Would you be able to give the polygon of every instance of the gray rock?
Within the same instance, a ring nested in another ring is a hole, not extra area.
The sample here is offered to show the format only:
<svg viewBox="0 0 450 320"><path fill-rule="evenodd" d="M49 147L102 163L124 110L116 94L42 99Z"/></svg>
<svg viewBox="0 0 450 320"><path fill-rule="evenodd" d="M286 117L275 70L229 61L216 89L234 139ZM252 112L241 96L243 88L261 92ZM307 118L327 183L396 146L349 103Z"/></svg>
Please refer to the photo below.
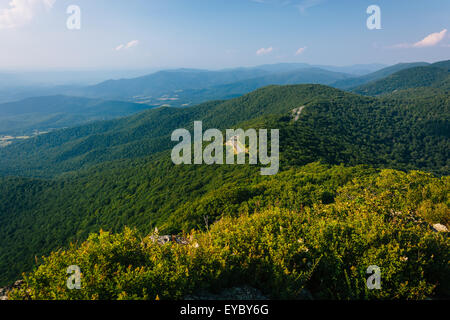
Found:
<svg viewBox="0 0 450 320"><path fill-rule="evenodd" d="M24 282L23 280L17 280L13 285L2 288L0 288L0 300L8 300L8 296L9 292L13 290L13 289L17 289L21 287Z"/></svg>
<svg viewBox="0 0 450 320"><path fill-rule="evenodd" d="M434 230L438 232L448 232L448 228L444 225L440 224L434 224L433 227Z"/></svg>
<svg viewBox="0 0 450 320"><path fill-rule="evenodd" d="M150 240L158 242L158 244L163 245L170 242L174 242L181 245L185 245L189 244L189 240L179 236L173 235L167 235L159 236L157 233L150 236Z"/></svg>

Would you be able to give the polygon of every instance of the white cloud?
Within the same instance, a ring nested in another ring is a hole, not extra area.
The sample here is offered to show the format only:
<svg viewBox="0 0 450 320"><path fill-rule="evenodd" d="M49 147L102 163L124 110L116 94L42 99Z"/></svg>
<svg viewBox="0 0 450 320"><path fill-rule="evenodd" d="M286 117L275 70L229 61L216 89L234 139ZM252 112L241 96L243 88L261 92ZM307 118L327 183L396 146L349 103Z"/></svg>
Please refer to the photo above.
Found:
<svg viewBox="0 0 450 320"><path fill-rule="evenodd" d="M444 39L447 32L447 29L444 29L440 32L433 33L429 35L422 40L414 44L413 47L425 47L434 46L436 45Z"/></svg>
<svg viewBox="0 0 450 320"><path fill-rule="evenodd" d="M324 1L322 0L304 0L297 4L296 6L303 15L305 13L307 9L314 7L321 4Z"/></svg>
<svg viewBox="0 0 450 320"><path fill-rule="evenodd" d="M139 41L137 40L133 40L129 42L128 42L125 47L127 49L137 46L139 43Z"/></svg>
<svg viewBox="0 0 450 320"><path fill-rule="evenodd" d="M25 25L31 22L38 12L43 9L50 10L53 6L56 0L11 0L9 3L7 8L0 9L0 29L8 29L17 28Z"/></svg>
<svg viewBox="0 0 450 320"><path fill-rule="evenodd" d="M256 51L256 54L262 56L260 55L265 55L271 53L273 51L273 47L268 47L270 48L261 48Z"/></svg>
<svg viewBox="0 0 450 320"><path fill-rule="evenodd" d="M125 49L129 49L138 45L139 43L139 41L137 40L133 40L125 44L121 44L114 49L117 51L119 51Z"/></svg>
<svg viewBox="0 0 450 320"><path fill-rule="evenodd" d="M436 45L440 43L445 37L447 33L447 29L443 29L442 31L430 34L423 39L415 43L403 43L397 44L392 46L392 48L416 48L431 47Z"/></svg>
<svg viewBox="0 0 450 320"><path fill-rule="evenodd" d="M301 55L306 49L308 47L302 47L298 49L295 54L297 57L297 55Z"/></svg>

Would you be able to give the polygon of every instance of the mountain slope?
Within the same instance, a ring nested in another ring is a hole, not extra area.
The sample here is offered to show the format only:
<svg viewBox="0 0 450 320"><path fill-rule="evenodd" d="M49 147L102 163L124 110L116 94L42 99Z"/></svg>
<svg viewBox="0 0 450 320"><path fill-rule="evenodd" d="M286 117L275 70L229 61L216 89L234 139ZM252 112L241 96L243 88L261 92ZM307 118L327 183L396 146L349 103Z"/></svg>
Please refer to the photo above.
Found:
<svg viewBox="0 0 450 320"><path fill-rule="evenodd" d="M146 105L117 101L106 101L102 100L58 95L59 96L51 96L30 98L15 102L0 104L0 134L29 133L34 130L45 130L66 127L71 127L95 120L105 120L128 115L151 108Z"/></svg>
<svg viewBox="0 0 450 320"><path fill-rule="evenodd" d="M232 100L226 101L209 102L194 107L181 109L173 108L160 108L149 110L141 114L122 119L95 123L79 127L61 130L44 135L0 149L0 173L5 174L53 174L77 169L86 166L105 161L135 157L146 156L169 149L171 145L170 136L173 130L183 127L191 128L194 120L204 120L204 126L226 129L242 122L265 116L287 114L296 107L321 99L331 99L343 96L348 98L353 95L332 88L315 85L304 86L287 86L283 87L271 86Z"/></svg>
<svg viewBox="0 0 450 320"><path fill-rule="evenodd" d="M450 60L445 60L447 61L441 61L431 64L432 67L435 67L440 68L445 70L450 71Z"/></svg>
<svg viewBox="0 0 450 320"><path fill-rule="evenodd" d="M13 271L31 270L32 262L40 265L25 275L23 286L9 297L17 299L152 299L182 299L192 293L246 285L254 286L271 298L305 298L305 290L316 299L419 299L448 297L450 284L448 268L449 244L446 234L434 232L429 224L439 220L439 213L447 208L449 181L416 171L408 174L392 170L375 171L366 167L348 168L313 164L284 172L272 177L245 176L241 170L230 171L232 167L209 168L199 166L191 170L157 171L149 163L139 176L133 175L125 181L114 175L78 180L83 188L64 204L61 199L61 188L54 184L55 195L44 189L44 196L55 200L58 211L46 203L32 214L12 217L13 223L0 224L0 235L8 235L0 246L0 271L0 283L9 277L15 280ZM171 215L189 225L198 221L196 231L189 230L175 238L183 244L175 242L161 243L164 239L151 223L158 202L164 206L181 196L180 216ZM383 290L366 290L367 265L378 265L389 280L383 283ZM67 266L74 264L81 268L83 290L69 290L65 287ZM33 200L29 187L18 181L16 190L23 190L24 200ZM45 253L55 248L50 257L33 259L33 252ZM102 184L101 197L96 194L96 182ZM134 231L127 228L121 233L123 224L138 228ZM89 229L96 232L83 243ZM209 183L210 193L201 187ZM15 223L21 226L20 232L13 228ZM68 247L69 239L77 243ZM69 183L63 185L70 192ZM107 232L118 230L119 234ZM19 254L27 249L25 256Z"/></svg>
<svg viewBox="0 0 450 320"><path fill-rule="evenodd" d="M133 70L126 73L133 78L122 79L125 71L71 72L8 74L0 74L0 103L15 101L31 97L46 96L61 94L86 97L119 100L129 100L136 102L151 104L157 106L168 104L175 106L180 106L187 103L198 103L207 101L211 99L220 99L230 97L225 95L210 96L203 99L188 99L184 101L177 100L177 95L184 90L199 90L238 82L271 74L286 73L300 70L317 68L327 71L345 74L349 77L355 74L363 74L372 72L381 68L383 66L374 64L366 65L358 65L342 67L311 65L304 63L281 63L276 64L226 69L215 71L188 69L162 70L162 71L140 76L135 75L143 74L144 70ZM107 78L108 74L111 79L94 85L87 86L81 84L87 82L92 83L96 79ZM253 87L252 90L241 92L242 95L258 88ZM340 80L341 78L334 79L330 73L332 81ZM331 81L320 82L325 85ZM277 84L289 84L284 81ZM276 84L269 82L264 85ZM52 82L60 83L51 85ZM16 82L17 78L22 82Z"/></svg>
<svg viewBox="0 0 450 320"><path fill-rule="evenodd" d="M157 98L167 94L172 94L176 91L191 89L199 89L211 86L239 81L245 79L266 75L266 71L256 69L248 70L244 69L224 71L212 71L183 69L175 70L161 71L145 76L131 79L109 80L96 85L87 87L77 93L80 95L97 98L120 99L132 99L138 96Z"/></svg>
<svg viewBox="0 0 450 320"><path fill-rule="evenodd" d="M238 82L194 90L185 90L177 94L180 100L186 103L193 104L202 102L206 100L225 99L231 99L269 85L309 84L322 84L327 85L332 83L339 79L345 79L350 76L347 74L323 70L318 68L305 68L287 72L280 72L260 77L244 80Z"/></svg>
<svg viewBox="0 0 450 320"><path fill-rule="evenodd" d="M352 91L361 94L374 96L382 94L391 93L400 90L424 87L441 87L444 82L449 80L450 72L446 69L433 66L427 66L423 67L417 67L411 68L397 72L383 79L360 86L353 89Z"/></svg>
<svg viewBox="0 0 450 320"><path fill-rule="evenodd" d="M248 69L257 69L267 71L271 73L277 73L290 72L302 69L309 69L313 68L325 70L335 72L348 74L355 75L359 75L368 74L379 70L387 66L376 64L362 64L346 66L315 65L311 65L306 63L276 63L278 64L259 65L255 67L247 68Z"/></svg>
<svg viewBox="0 0 450 320"><path fill-rule="evenodd" d="M196 104L211 100L226 99L242 95L265 86L275 84L296 84L309 83L326 84L351 77L347 74L336 72L295 64L261 66L263 70L256 68L242 68L218 71L190 70L184 70L162 71L139 78L107 81L94 86L87 87L81 90L69 91L72 95L142 102L156 106L166 105L175 106L183 106Z"/></svg>
<svg viewBox="0 0 450 320"><path fill-rule="evenodd" d="M15 279L20 272L32 268L35 255L47 254L73 241L84 241L89 233L101 229L118 232L125 226L137 227L144 235L149 233L156 227L167 233L204 229L206 220L210 224L223 217L236 217L275 207L289 209L315 208L318 217L325 216L320 205L333 205L346 185L353 180L353 192L344 193L340 206L329 209L340 217L352 207L358 215L373 209L374 218L384 221L394 212L420 212L420 219L426 219L427 223L448 223L446 207L447 180L433 177L430 173L412 173L406 180L404 173L387 170L379 176L369 177L377 171L366 166L349 167L360 164L401 169L422 169L444 175L449 173L450 150L448 96L427 97L417 101L397 99L364 97L319 85L297 85L293 86L270 86L232 100L211 102L185 109L159 108L126 118L100 122L50 133L0 150L0 168L3 175L49 176L53 179L43 179L8 177L0 178L0 238L4 239L0 245L0 283ZM202 120L205 128L276 128L280 130L280 173L271 177L260 176L259 166L241 165L174 165L170 158L170 133L177 128L192 129L193 120ZM428 225L421 222L413 227L428 233ZM297 120L292 115L292 110L304 106ZM369 197L362 202L368 206L359 208L365 195ZM355 221L353 213L348 221ZM393 202L392 195L400 197Z"/></svg>
<svg viewBox="0 0 450 320"><path fill-rule="evenodd" d="M100 122L47 134L0 149L0 174L13 175L51 176L108 161L149 156L171 148L170 136L173 130L180 128L192 129L194 120L203 120L204 128L232 128L239 125L275 128L282 129L280 138L286 149L285 153L289 163L303 164L320 159L329 163L335 163L387 165L398 168L420 168L441 173L449 172L449 111L448 96L442 95L415 100L385 99L381 100L358 96L320 85L297 85L293 86L270 86L241 97L226 101L215 101L184 109L164 108L153 109L137 115L122 119ZM305 106L298 121L291 122L291 111L301 106Z"/></svg>
<svg viewBox="0 0 450 320"><path fill-rule="evenodd" d="M430 63L422 62L415 63L401 63L391 66L382 69L364 76L348 79L341 80L336 82L332 84L333 87L341 89L349 89L355 87L374 81L384 78L397 72L403 70L416 67L423 66L428 66Z"/></svg>

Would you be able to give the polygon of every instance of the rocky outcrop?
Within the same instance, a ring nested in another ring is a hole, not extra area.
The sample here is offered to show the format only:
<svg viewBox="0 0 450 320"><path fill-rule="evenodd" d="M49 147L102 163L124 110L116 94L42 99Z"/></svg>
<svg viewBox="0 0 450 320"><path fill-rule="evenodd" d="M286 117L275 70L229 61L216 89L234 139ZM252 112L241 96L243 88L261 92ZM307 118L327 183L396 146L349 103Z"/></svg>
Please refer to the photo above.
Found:
<svg viewBox="0 0 450 320"><path fill-rule="evenodd" d="M296 108L292 110L292 115L294 122L298 121L302 112L305 107L306 106L302 106L297 108Z"/></svg>
<svg viewBox="0 0 450 320"><path fill-rule="evenodd" d="M177 235L159 235L159 231L156 227L154 231L149 237L153 242L157 242L158 244L163 245L170 242L176 243L181 245L185 245L189 244L192 240L192 236L188 239Z"/></svg>
<svg viewBox="0 0 450 320"><path fill-rule="evenodd" d="M165 235L161 236L157 235L153 235L149 237L152 241L156 241L158 244L163 245L167 243L172 242L182 245L186 245L189 244L190 241L188 239L174 235Z"/></svg>
<svg viewBox="0 0 450 320"><path fill-rule="evenodd" d="M448 232L448 228L444 225L440 224L435 224L434 223L433 228L436 232Z"/></svg>
<svg viewBox="0 0 450 320"><path fill-rule="evenodd" d="M23 280L17 280L13 285L2 288L0 288L0 300L8 300L8 296L9 292L13 290L14 289L20 288L23 283Z"/></svg>

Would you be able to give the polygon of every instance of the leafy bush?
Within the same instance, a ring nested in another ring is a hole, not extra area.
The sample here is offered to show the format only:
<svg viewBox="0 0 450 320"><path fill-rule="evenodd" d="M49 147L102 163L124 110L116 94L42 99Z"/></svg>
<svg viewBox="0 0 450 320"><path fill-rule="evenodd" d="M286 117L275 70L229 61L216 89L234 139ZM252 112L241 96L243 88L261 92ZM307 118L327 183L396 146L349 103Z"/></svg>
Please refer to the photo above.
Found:
<svg viewBox="0 0 450 320"><path fill-rule="evenodd" d="M405 173L392 170L383 170L378 173L360 176L338 189L334 203L326 204L319 201L298 210L270 206L255 213L242 213L239 217L225 216L204 231L193 231L185 235L188 244L167 243L162 245L155 241L157 233L141 238L138 232L127 228L120 234L105 232L91 235L87 241L78 246L72 245L69 249L53 252L32 272L24 275L25 285L11 293L12 299L170 299L179 299L201 290L216 292L224 288L242 285L252 285L271 298L295 299L302 297L303 290L308 290L316 299L418 299L450 297L450 242L447 233L436 233L429 225L435 218L424 217L427 206L434 206L448 220L448 178L435 178L430 174L418 172ZM66 270L69 265L78 265L82 271L82 290L68 290L66 286ZM371 264L381 268L381 290L369 290L366 285L367 269Z"/></svg>

